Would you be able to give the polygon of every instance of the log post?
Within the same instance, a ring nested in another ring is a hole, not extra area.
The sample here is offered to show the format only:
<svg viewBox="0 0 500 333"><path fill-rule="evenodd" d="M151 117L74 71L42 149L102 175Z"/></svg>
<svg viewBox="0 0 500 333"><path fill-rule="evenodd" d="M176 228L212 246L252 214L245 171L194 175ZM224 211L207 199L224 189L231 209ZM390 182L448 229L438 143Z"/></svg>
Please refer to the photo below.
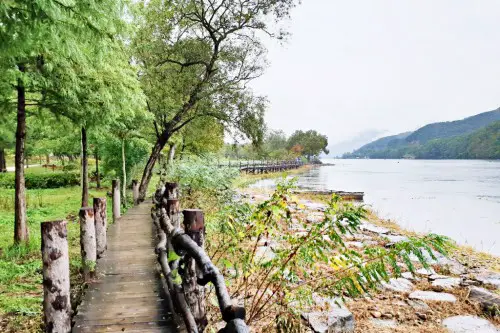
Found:
<svg viewBox="0 0 500 333"><path fill-rule="evenodd" d="M191 309L194 318L197 324L199 332L203 332L208 323L205 305L205 290L203 286L198 285L197 278L203 278L203 274L197 267L195 260L189 256L184 256L185 268L183 279L183 287L186 300ZM183 211L185 232L189 237L195 241L197 245L204 249L204 244L205 232L203 211L198 209L188 209Z"/></svg>
<svg viewBox="0 0 500 333"><path fill-rule="evenodd" d="M96 244L96 252L97 258L101 258L107 248L107 227L106 198L94 198L93 200L94 218L95 222Z"/></svg>
<svg viewBox="0 0 500 333"><path fill-rule="evenodd" d="M165 184L165 193L164 195L166 199L178 199L179 197L179 184L174 182L168 182L166 183Z"/></svg>
<svg viewBox="0 0 500 333"><path fill-rule="evenodd" d="M90 282L95 274L96 256L96 238L95 225L94 212L93 208L89 207L82 207L79 212L80 222L80 238L81 252L83 272L85 282Z"/></svg>
<svg viewBox="0 0 500 333"><path fill-rule="evenodd" d="M44 291L43 306L44 314L45 332L50 332L67 333L71 332L71 314L69 257L68 250L66 221L41 222L41 247L43 267L42 271L43 277L43 287Z"/></svg>
<svg viewBox="0 0 500 333"><path fill-rule="evenodd" d="M139 203L139 185L138 180L132 180L132 184L133 200L134 205L138 205Z"/></svg>
<svg viewBox="0 0 500 333"><path fill-rule="evenodd" d="M114 224L117 220L117 219L121 217L120 207L121 203L120 190L120 181L119 179L115 179L113 180L112 181L112 208L113 220Z"/></svg>

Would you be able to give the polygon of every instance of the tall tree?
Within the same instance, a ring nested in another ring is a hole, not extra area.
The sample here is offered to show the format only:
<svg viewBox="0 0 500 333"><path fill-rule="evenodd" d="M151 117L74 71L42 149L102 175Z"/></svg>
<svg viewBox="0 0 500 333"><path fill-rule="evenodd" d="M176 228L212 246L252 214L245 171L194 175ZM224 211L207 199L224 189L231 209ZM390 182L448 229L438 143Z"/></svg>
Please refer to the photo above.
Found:
<svg viewBox="0 0 500 333"><path fill-rule="evenodd" d="M252 1L230 0L149 0L140 2L137 18L139 30L134 42L137 60L143 67L141 79L148 102L149 111L154 114L157 131L157 139L143 173L140 188L140 198L144 199L152 175L152 171L161 151L173 134L195 119L201 117L212 117L224 124L226 128L234 129L244 134L255 142L261 141L263 130L263 114L265 106L265 99L253 95L246 85L249 81L261 75L265 64L265 49L259 36L266 34L272 38L283 38L286 34L280 29L272 31L269 22L278 21L288 16L290 10L295 4L295 0L272 0Z"/></svg>
<svg viewBox="0 0 500 333"><path fill-rule="evenodd" d="M290 137L288 141L288 145L290 149L294 149L297 150L299 146L302 154L306 156L310 160L314 156L318 156L322 152L328 155L328 139L326 135L323 135L314 130L303 131L299 130L293 133Z"/></svg>
<svg viewBox="0 0 500 333"><path fill-rule="evenodd" d="M0 107L9 111L17 110L16 146L15 166L16 170L15 203L15 231L14 239L16 243L25 242L29 239L26 218L26 206L24 176L24 167L27 112L36 112L41 109L48 109L59 114L68 115L72 110L81 109L83 97L87 102L89 96L98 96L97 100L91 100L95 108L99 106L104 107L111 102L105 86L106 77L95 77L95 70L100 64L119 41L115 37L123 24L124 8L124 1L106 0L96 2L91 0L71 1L21 0L17 1L1 1L0 6L0 69L3 74L0 83ZM95 88L90 95L87 88L90 82Z"/></svg>

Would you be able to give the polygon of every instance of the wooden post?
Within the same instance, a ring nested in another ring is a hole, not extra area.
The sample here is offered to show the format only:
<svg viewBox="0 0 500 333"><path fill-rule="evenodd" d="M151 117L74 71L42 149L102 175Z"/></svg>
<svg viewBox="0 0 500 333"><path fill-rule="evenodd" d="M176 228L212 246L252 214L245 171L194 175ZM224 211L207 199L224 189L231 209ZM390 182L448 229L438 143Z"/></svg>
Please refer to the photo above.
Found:
<svg viewBox="0 0 500 333"><path fill-rule="evenodd" d="M96 238L95 225L94 212L93 208L89 207L82 207L79 212L80 222L80 238L81 252L83 272L85 282L90 282L95 274L96 256Z"/></svg>
<svg viewBox="0 0 500 333"><path fill-rule="evenodd" d="M199 286L197 282L198 278L203 276L197 267L195 261L192 257L186 256L184 257L185 267L183 282L183 287L187 303L190 307L194 318L197 324L199 332L203 332L208 323L205 306L205 290L203 286ZM204 216L203 211L196 209L188 209L183 211L185 232L189 236L202 248L204 247L205 230L204 223Z"/></svg>
<svg viewBox="0 0 500 333"><path fill-rule="evenodd" d="M66 221L41 222L41 247L43 267L42 271L44 295L43 303L45 332L50 332L67 333L71 332L71 314L69 257L68 250Z"/></svg>
<svg viewBox="0 0 500 333"><path fill-rule="evenodd" d="M136 179L132 180L132 184L133 200L134 205L138 205L139 203L139 184L138 180L134 180Z"/></svg>
<svg viewBox="0 0 500 333"><path fill-rule="evenodd" d="M120 181L119 179L115 179L113 180L112 181L112 206L113 222L116 222L119 217L120 219L121 215L120 208L121 204L120 187Z"/></svg>
<svg viewBox="0 0 500 333"><path fill-rule="evenodd" d="M164 197L165 195L166 199L177 199L179 196L179 184L174 182L169 182L165 183L165 192Z"/></svg>
<svg viewBox="0 0 500 333"><path fill-rule="evenodd" d="M107 227L106 202L106 198L94 198L93 200L94 218L95 222L96 244L96 252L97 258L101 258L103 254L107 248Z"/></svg>

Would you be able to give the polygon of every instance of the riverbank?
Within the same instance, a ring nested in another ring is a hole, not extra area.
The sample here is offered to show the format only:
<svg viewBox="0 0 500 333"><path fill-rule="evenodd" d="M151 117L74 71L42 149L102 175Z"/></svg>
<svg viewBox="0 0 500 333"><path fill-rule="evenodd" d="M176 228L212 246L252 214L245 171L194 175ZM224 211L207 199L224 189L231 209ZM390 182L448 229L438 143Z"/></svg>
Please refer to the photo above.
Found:
<svg viewBox="0 0 500 333"><path fill-rule="evenodd" d="M500 328L500 320L498 316L498 310L491 307L491 302L500 302L500 258L462 246L452 247L446 257L433 251L434 258L426 255L431 267L427 270L419 266L417 260L413 264L417 267L415 275L404 269L401 276L381 285L380 289L363 297L346 300L342 315L337 311L324 307L324 303L333 303L323 297L315 300L315 306L320 309L319 315L312 320L305 312L301 313L305 323L315 331L320 333L325 328L339 327L348 332L458 332L465 327L469 327L469 331L494 332ZM389 248L414 237L423 236L413 232L407 231L392 221L381 219L372 211L368 211L368 215L363 223L362 230L354 235L347 235L344 240L348 249L361 253L370 248ZM299 212L299 219L313 223L321 215L329 196L298 194L294 197L302 206ZM272 191L260 189L244 187L240 189L241 195L251 203L258 203L268 199ZM350 330L350 323L354 329Z"/></svg>

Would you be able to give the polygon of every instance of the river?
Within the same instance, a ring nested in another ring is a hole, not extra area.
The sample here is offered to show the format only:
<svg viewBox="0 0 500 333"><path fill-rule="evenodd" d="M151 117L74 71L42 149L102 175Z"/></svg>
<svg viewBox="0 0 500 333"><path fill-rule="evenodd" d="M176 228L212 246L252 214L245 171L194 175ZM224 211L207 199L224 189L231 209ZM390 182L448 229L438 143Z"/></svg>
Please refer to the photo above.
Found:
<svg viewBox="0 0 500 333"><path fill-rule="evenodd" d="M338 160L324 159L324 163L334 163L334 166L323 166L312 169L298 176L298 186L303 189L326 190L361 191L365 192L365 201L380 217L393 220L405 229L423 233L431 232L448 236L463 245L469 245L479 250L500 256L500 161L466 160ZM262 180L252 186L272 189L274 180Z"/></svg>

